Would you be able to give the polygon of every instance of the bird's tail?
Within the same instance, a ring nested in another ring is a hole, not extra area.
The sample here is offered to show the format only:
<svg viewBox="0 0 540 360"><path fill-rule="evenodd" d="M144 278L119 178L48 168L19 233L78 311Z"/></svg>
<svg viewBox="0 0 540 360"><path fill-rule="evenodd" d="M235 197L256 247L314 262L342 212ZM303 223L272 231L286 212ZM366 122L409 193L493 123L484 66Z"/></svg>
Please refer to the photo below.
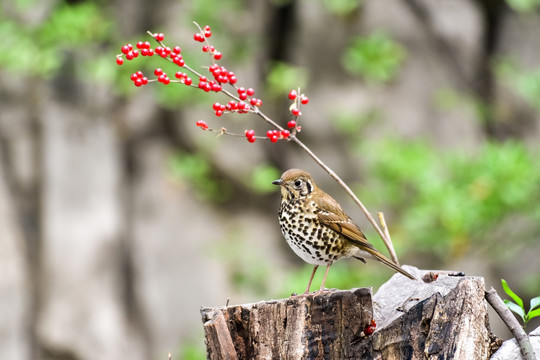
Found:
<svg viewBox="0 0 540 360"><path fill-rule="evenodd" d="M370 251L370 252L374 257L376 259L380 262L391 268L395 271L400 273L405 276L413 280L417 280L417 278L408 272L404 270L397 265L393 262L377 251Z"/></svg>

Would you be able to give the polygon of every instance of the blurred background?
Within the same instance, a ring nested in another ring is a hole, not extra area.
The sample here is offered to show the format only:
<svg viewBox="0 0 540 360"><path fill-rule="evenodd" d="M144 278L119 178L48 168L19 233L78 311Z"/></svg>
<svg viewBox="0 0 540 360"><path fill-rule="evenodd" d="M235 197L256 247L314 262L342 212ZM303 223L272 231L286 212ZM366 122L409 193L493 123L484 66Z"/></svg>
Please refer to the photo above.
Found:
<svg viewBox="0 0 540 360"><path fill-rule="evenodd" d="M287 246L276 224L280 193L270 183L291 166L310 171L322 188L334 196L380 250L387 251L364 217L340 187L292 142L255 142L201 131L194 123L198 120L239 133L252 128L262 135L270 128L256 116L228 114L215 118L211 104L227 99L178 84L135 87L129 77L137 69L149 74L157 66L174 74L175 68L155 56L116 65L115 58L123 44L151 40L145 31L164 32L167 46L181 45L185 61L196 69L210 63L193 40L194 20L213 29L211 41L224 55L220 64L237 73L239 86L252 87L263 101L262 111L284 126L289 119L287 92L300 86L311 102L303 108L301 139L350 185L372 213L384 211L400 262L426 269L450 269L485 278L487 288L494 286L502 297L501 277L526 301L540 294L540 152L540 5L538 0L296 0L106 1L19 0L2 2L0 9L0 181L0 359L166 359L169 350L175 359L205 359L200 307L261 301L288 296L305 288L311 270ZM338 288L373 286L375 290L393 274L380 264L345 260L334 264L326 286ZM500 337L509 335L493 315L492 327Z"/></svg>

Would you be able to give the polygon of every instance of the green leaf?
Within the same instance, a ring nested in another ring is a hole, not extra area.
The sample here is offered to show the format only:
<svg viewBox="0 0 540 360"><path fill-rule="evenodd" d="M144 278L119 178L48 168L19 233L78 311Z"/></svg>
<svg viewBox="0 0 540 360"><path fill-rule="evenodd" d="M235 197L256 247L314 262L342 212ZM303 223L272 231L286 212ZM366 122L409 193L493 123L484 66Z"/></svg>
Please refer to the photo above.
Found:
<svg viewBox="0 0 540 360"><path fill-rule="evenodd" d="M522 299L512 291L509 287L507 283L504 279L501 279L502 286L507 295L511 297L514 301L515 303L521 307L523 314L524 312L524 308Z"/></svg>
<svg viewBox="0 0 540 360"><path fill-rule="evenodd" d="M540 306L540 296L533 298L530 301L530 307L529 312L539 306Z"/></svg>
<svg viewBox="0 0 540 360"><path fill-rule="evenodd" d="M523 308L520 307L516 304L506 299L503 300L503 301L510 310L517 314L521 317L523 322L525 323L525 314Z"/></svg>
<svg viewBox="0 0 540 360"><path fill-rule="evenodd" d="M536 317L540 316L540 309L536 309L537 310L529 311L528 315L527 313L528 320L530 320Z"/></svg>

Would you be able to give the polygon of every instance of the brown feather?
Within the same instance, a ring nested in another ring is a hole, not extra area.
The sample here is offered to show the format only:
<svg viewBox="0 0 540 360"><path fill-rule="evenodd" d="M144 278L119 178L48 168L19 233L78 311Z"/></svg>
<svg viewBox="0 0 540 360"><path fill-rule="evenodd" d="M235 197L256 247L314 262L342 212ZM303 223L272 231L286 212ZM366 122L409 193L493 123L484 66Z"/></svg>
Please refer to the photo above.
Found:
<svg viewBox="0 0 540 360"><path fill-rule="evenodd" d="M321 210L317 215L320 222L324 225L339 233L347 240L361 250L365 251L372 255L374 258L398 272L411 279L416 280L416 278L401 268L382 254L369 242L362 231L343 210L337 201L325 193L326 196L322 196L317 199L317 204ZM322 192L319 188L318 190Z"/></svg>

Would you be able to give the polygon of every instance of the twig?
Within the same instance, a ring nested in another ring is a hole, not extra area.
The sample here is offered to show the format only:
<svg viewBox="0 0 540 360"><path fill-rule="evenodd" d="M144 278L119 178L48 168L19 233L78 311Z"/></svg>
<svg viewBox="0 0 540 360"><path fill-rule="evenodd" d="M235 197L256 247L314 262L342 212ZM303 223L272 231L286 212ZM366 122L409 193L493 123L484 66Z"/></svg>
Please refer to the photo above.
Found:
<svg viewBox="0 0 540 360"><path fill-rule="evenodd" d="M399 262L397 256L393 247L393 245L388 228L385 221L384 215L382 212L378 212L377 214L383 231L389 242L390 247L388 249L392 259L399 267Z"/></svg>
<svg viewBox="0 0 540 360"><path fill-rule="evenodd" d="M497 313L515 337L517 341L524 359L529 360L536 360L536 358L530 341L526 333L511 312L498 295L495 289L491 288L490 290L485 292L485 298Z"/></svg>

